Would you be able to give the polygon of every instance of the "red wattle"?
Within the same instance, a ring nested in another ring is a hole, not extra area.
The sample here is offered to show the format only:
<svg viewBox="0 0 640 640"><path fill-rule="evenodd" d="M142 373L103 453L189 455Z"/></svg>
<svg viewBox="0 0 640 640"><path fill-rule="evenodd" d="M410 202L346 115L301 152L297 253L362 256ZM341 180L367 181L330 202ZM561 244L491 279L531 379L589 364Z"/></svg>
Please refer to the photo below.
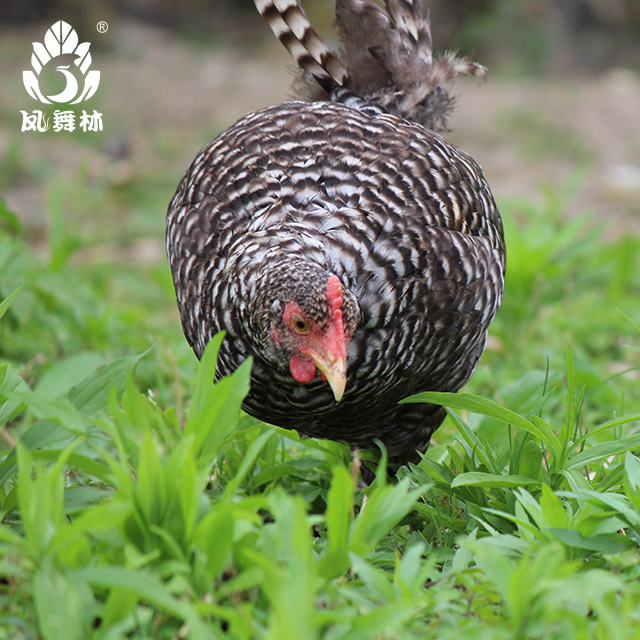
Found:
<svg viewBox="0 0 640 640"><path fill-rule="evenodd" d="M311 358L294 354L291 358L290 363L290 370L292 375L295 380L301 383L309 383L316 377L316 367L315 362Z"/></svg>

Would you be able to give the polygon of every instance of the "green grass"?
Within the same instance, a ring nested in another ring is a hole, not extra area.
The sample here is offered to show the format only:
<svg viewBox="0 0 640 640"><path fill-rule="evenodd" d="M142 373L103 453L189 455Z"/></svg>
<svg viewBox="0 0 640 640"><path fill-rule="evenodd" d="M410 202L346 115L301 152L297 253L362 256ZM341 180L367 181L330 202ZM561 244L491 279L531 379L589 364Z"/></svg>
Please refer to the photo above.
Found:
<svg viewBox="0 0 640 640"><path fill-rule="evenodd" d="M81 202L101 199L79 184L53 187L49 201L51 213L44 249L4 204L0 210L0 638L42 640L212 638L299 640L430 639L610 639L640 637L640 460L638 365L640 305L639 239L628 236L604 242L603 231L588 215L566 222L562 216L571 193L544 192L543 205L501 201L509 248L506 298L492 329L489 347L473 380L461 394L424 394L411 401L439 401L450 413L423 462L387 479L381 467L372 486L364 490L355 482L349 449L333 442L299 439L296 434L259 423L238 410L249 382L250 364L212 386L218 337L198 364L181 335L167 266L162 259L141 263L122 255L109 259L99 251L101 234L122 245L109 229L73 223ZM116 193L106 195L132 199L141 214L130 223L160 239L148 219L157 212L143 194Z"/></svg>

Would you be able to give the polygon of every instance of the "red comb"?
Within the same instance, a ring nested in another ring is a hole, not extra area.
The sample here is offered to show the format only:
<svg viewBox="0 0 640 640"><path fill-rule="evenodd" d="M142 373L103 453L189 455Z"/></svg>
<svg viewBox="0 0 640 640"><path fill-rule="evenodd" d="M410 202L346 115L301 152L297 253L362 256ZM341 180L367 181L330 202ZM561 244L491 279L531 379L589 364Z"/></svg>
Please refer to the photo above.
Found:
<svg viewBox="0 0 640 640"><path fill-rule="evenodd" d="M327 341L335 357L345 357L346 353L344 333L344 327L341 307L343 303L342 290L342 286L339 278L335 275L330 275L327 285L327 298L331 305L332 309L332 321L327 336Z"/></svg>
<svg viewBox="0 0 640 640"><path fill-rule="evenodd" d="M334 313L340 310L343 302L342 293L342 286L339 278L335 275L330 275L327 285L327 297L332 306Z"/></svg>

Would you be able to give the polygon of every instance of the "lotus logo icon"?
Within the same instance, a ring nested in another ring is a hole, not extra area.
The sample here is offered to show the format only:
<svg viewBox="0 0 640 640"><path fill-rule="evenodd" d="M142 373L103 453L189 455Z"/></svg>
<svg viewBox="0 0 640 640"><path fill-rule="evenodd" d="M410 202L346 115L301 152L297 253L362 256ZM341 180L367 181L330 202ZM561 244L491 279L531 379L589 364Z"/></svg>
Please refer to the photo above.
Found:
<svg viewBox="0 0 640 640"><path fill-rule="evenodd" d="M76 104L93 96L99 85L100 77L100 72L95 70L88 71L91 64L90 43L86 42L78 44L78 36L76 32L70 25L63 21L58 21L47 30L44 39L44 44L37 42L33 42L34 52L31 59L33 70L23 71L23 78L24 86L31 97L45 103L67 103ZM55 95L44 96L40 90L39 81L39 75L42 69L49 61L66 54L73 54L77 57L73 62L79 69L84 77L84 85L81 90L77 79L69 69L69 64L62 64L55 68L66 77L66 85L63 91Z"/></svg>

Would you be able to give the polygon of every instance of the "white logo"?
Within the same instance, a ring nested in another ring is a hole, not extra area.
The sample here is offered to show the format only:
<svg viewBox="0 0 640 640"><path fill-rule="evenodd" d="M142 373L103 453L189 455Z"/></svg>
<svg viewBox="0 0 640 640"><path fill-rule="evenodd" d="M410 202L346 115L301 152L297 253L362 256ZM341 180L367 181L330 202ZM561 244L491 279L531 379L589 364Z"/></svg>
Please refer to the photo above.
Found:
<svg viewBox="0 0 640 640"><path fill-rule="evenodd" d="M91 64L90 43L78 44L78 37L76 32L70 25L63 21L58 21L47 30L44 39L44 44L37 42L33 43L34 51L31 60L33 70L23 71L23 80L25 88L31 97L44 103L51 104L51 102L76 104L93 96L98 87L100 79L100 71L93 70L88 71ZM84 76L84 85L81 92L77 79L69 70L69 65L61 65L56 67L59 72L66 76L66 85L63 91L55 95L43 96L40 89L38 77L42 69L49 61L65 54L74 54L76 58L74 62Z"/></svg>

